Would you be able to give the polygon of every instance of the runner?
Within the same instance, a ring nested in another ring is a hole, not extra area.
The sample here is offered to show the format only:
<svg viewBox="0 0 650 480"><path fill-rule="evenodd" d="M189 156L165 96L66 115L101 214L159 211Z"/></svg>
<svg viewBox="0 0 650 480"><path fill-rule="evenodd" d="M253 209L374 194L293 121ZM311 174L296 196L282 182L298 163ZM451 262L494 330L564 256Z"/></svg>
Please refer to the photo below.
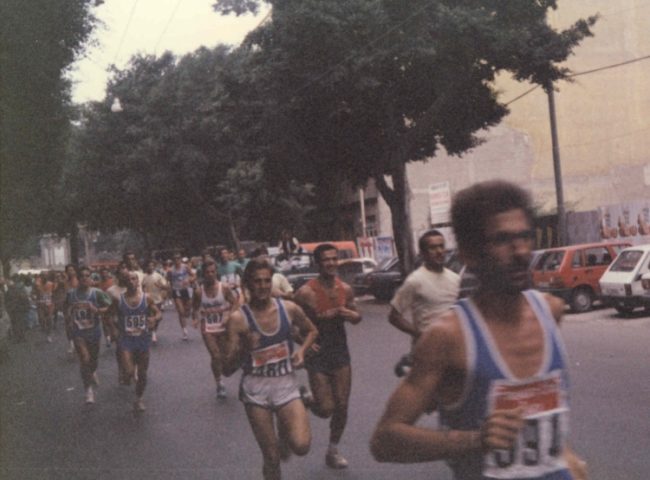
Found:
<svg viewBox="0 0 650 480"><path fill-rule="evenodd" d="M66 319L80 363L80 370L85 392L86 403L91 404L95 402L95 396L93 387L98 385L96 373L100 346L102 313L106 312L111 303L110 299L107 294L92 286L91 273L87 267L82 267L78 272L79 283L78 287L69 291L66 303Z"/></svg>
<svg viewBox="0 0 650 480"><path fill-rule="evenodd" d="M586 478L585 465L566 445L568 413L568 366L558 326L565 305L560 299L529 290L528 266L533 245L532 208L527 193L515 185L500 180L475 185L458 193L452 204L452 220L460 255L480 280L480 287L470 299L465 299L435 322L416 344L412 371L392 395L371 441L372 454L380 461L411 462L447 460L457 480L496 478L562 480ZM442 428L437 430L415 425L433 398L438 399Z"/></svg>
<svg viewBox="0 0 650 480"><path fill-rule="evenodd" d="M142 281L142 287L147 294L153 301L158 309L162 311L162 307L169 290L169 285L164 277L160 273L155 270L155 263L153 260L149 260L146 265L145 272ZM157 332L159 324L162 319L162 314L156 321L156 322L152 329L151 335L153 344L157 344Z"/></svg>
<svg viewBox="0 0 650 480"><path fill-rule="evenodd" d="M458 297L460 282L460 277L455 273L444 267L445 255L445 240L442 234L437 230L429 230L422 235L419 240L420 255L424 264L410 274L396 293L391 301L391 310L389 316L389 322L399 330L406 333L412 337L412 345L425 330L430 327L432 321L453 306ZM399 377L407 371L413 361L410 352L397 363L395 370ZM404 317L410 312L411 320Z"/></svg>
<svg viewBox="0 0 650 480"><path fill-rule="evenodd" d="M66 294L66 303L67 301L67 297L70 291L77 288L79 285L79 281L77 275L76 267L69 263L65 268L64 286ZM64 307L64 320L66 327L66 335L69 343L68 348L68 354L73 354L75 350L72 333L69 327L73 323L66 317L67 313L67 307Z"/></svg>
<svg viewBox="0 0 650 480"><path fill-rule="evenodd" d="M128 383L135 377L137 368L137 375L135 391L136 397L133 409L137 412L143 412L145 408L142 398L147 382L147 373L149 362L149 352L151 341L151 336L150 332L161 313L150 297L142 291L139 282L139 277L136 271L128 271L126 292L121 295L118 303L113 302L112 307L113 312L117 318L118 342L122 366Z"/></svg>
<svg viewBox="0 0 650 480"><path fill-rule="evenodd" d="M111 298L113 304L119 304L122 294L126 292L126 288L129 272L128 267L126 262L122 261L118 266L115 275L115 283L106 290ZM118 370L118 385L128 385L130 384L125 374L121 358L119 343L116 341L116 346L115 357ZM106 315L108 324L110 328L112 338L117 340L117 331L115 327L117 320L114 309L109 309Z"/></svg>
<svg viewBox="0 0 650 480"><path fill-rule="evenodd" d="M144 274L139 264L136 256L133 251L127 250L123 255L123 262L125 262L129 271L131 272L135 272L138 276L140 284L140 288L142 285L142 281Z"/></svg>
<svg viewBox="0 0 650 480"><path fill-rule="evenodd" d="M167 281L171 284L172 296L179 318L179 322L182 329L182 340L188 341L187 323L191 310L190 286L194 283L194 276L191 269L187 265L182 262L181 254L177 252L173 258L174 264L168 272L169 277Z"/></svg>
<svg viewBox="0 0 650 480"><path fill-rule="evenodd" d="M35 284L35 289L38 312L39 323L43 331L46 335L47 342L52 344L52 335L54 310L53 295L54 288L53 275L49 272L44 271L39 274L38 280Z"/></svg>
<svg viewBox="0 0 650 480"><path fill-rule="evenodd" d="M353 289L337 277L338 251L334 245L325 243L315 247L314 257L319 269L319 276L303 285L296 294L296 302L301 305L318 329L319 338L306 359L306 365L313 397L313 402L308 401L310 410L320 418L330 418L330 441L325 460L328 467L337 469L346 468L348 464L347 460L339 453L338 446L346 425L351 384L351 367L345 327L346 322L357 324L361 321L361 314L356 310Z"/></svg>
<svg viewBox="0 0 650 480"><path fill-rule="evenodd" d="M240 359L244 358L240 392L240 398L244 404L250 424L263 456L263 479L268 480L281 479L280 458L286 459L290 450L300 456L308 454L311 441L311 432L307 413L302 403L294 370L303 364L305 351L311 346L317 334L315 327L296 304L271 297L271 278L273 269L266 259L256 258L249 262L244 273L244 282L251 295L250 301L233 314L228 324L228 341L223 373L230 376L240 365ZM301 346L295 348L291 338L292 325L298 328L305 340ZM274 416L278 426L277 435L274 426Z"/></svg>
<svg viewBox="0 0 650 480"><path fill-rule="evenodd" d="M100 278L97 287L103 291L108 293L109 289L113 286L113 279L107 267L102 267L100 270ZM108 313L106 313L105 316L106 317L102 323L104 336L107 348L111 348L111 325L110 318Z"/></svg>
<svg viewBox="0 0 650 480"><path fill-rule="evenodd" d="M213 260L206 260L202 267L203 277L202 286L198 288L193 297L193 327L197 328L200 322L203 340L211 358L211 367L217 387L216 392L217 398L226 398L226 389L221 379L222 371L222 362L226 344L226 326L232 311L237 309L237 301L228 286L217 280L216 265Z"/></svg>
<svg viewBox="0 0 650 480"><path fill-rule="evenodd" d="M53 322L54 329L56 329L59 318L65 323L64 319L65 317L65 303L67 294L65 282L65 274L62 272L55 272L54 287L52 296L54 305Z"/></svg>
<svg viewBox="0 0 650 480"><path fill-rule="evenodd" d="M239 300L241 294L241 290L240 288L242 271L239 264L231 259L231 255L229 250L223 247L220 251L219 262L217 266L217 271L220 281L228 286L238 300Z"/></svg>
<svg viewBox="0 0 650 480"><path fill-rule="evenodd" d="M274 272L272 278L272 296L281 298L287 300L293 300L294 290L287 278L281 273L274 268ZM264 245L261 245L251 253L251 258L263 257L270 261L268 250Z"/></svg>

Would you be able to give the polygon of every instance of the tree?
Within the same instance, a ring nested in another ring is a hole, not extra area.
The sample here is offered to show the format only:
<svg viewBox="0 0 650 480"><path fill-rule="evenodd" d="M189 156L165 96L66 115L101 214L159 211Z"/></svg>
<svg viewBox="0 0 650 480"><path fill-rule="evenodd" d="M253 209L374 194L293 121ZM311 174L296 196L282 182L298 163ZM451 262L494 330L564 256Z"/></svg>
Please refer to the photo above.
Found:
<svg viewBox="0 0 650 480"><path fill-rule="evenodd" d="M309 187L294 185L288 180L279 184L285 187L274 194L276 186L268 175L262 147L256 150L248 140L258 132L255 116L244 116L238 108L241 100L237 90L244 82L239 76L240 55L223 46L212 49L202 48L177 60L170 52L160 56L135 56L125 70L115 70L109 83L106 100L89 104L82 112L77 143L71 156L63 190L69 193L69 210L92 227L111 231L127 228L137 232L144 238L146 249L185 246L195 252L207 245L224 244L238 245L240 237L259 238L275 227L268 218L281 209L287 210L304 204L309 195ZM110 105L118 97L122 106L122 112L111 112Z"/></svg>
<svg viewBox="0 0 650 480"><path fill-rule="evenodd" d="M55 192L56 180L59 176L69 128L70 110L70 83L66 76L68 67L82 53L96 22L91 10L97 0L4 0L0 4L0 160L2 167L0 185L0 256L4 264L30 235L56 231L58 214Z"/></svg>
<svg viewBox="0 0 650 480"><path fill-rule="evenodd" d="M320 0L272 0L273 18L248 36L247 43L254 55L261 81L277 109L269 127L274 129L276 142L290 152L285 158L301 160L291 169L314 181L335 171L352 185L361 185L373 177L392 214L394 236L403 268L408 271L413 264L414 253L408 208L407 162L426 161L443 146L449 154L458 155L479 144L476 133L498 123L509 111L500 101L494 83L497 72L508 71L518 80L536 83L548 88L555 81L566 77L568 70L559 65L590 32L596 18L581 19L566 30L556 31L547 22L547 10L556 8L556 0L529 0L514 2L494 0L416 0L358 0L343 2ZM252 2L222 1L215 2L215 11L242 13Z"/></svg>

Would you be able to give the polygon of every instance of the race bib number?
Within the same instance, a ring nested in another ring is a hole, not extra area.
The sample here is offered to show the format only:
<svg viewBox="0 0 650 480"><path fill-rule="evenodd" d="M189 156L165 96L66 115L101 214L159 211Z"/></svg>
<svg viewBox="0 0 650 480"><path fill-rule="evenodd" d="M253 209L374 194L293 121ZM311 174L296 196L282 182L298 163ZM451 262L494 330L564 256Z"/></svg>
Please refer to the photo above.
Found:
<svg viewBox="0 0 650 480"><path fill-rule="evenodd" d="M490 411L505 409L523 408L525 423L512 449L489 452L485 457L483 475L489 478L504 479L539 477L568 467L562 456L565 438L568 432L568 409L563 395L560 371L555 371L548 375L524 382L501 380L492 383L489 395Z"/></svg>
<svg viewBox="0 0 650 480"><path fill-rule="evenodd" d="M205 328L205 331L209 333L216 333L225 331L224 320L224 316L218 307L212 307L210 308L203 308L203 316Z"/></svg>
<svg viewBox="0 0 650 480"><path fill-rule="evenodd" d="M126 315L124 321L126 334L132 336L138 336L142 334L146 329L146 315Z"/></svg>
<svg viewBox="0 0 650 480"><path fill-rule="evenodd" d="M95 320L95 316L91 308L90 302L78 302L73 305L72 310L72 316L73 320L76 325L80 330L84 330L94 328L96 324Z"/></svg>
<svg viewBox="0 0 650 480"><path fill-rule="evenodd" d="M252 362L252 374L267 377L275 377L290 374L293 370L290 357L290 351L288 341L284 342L251 352Z"/></svg>

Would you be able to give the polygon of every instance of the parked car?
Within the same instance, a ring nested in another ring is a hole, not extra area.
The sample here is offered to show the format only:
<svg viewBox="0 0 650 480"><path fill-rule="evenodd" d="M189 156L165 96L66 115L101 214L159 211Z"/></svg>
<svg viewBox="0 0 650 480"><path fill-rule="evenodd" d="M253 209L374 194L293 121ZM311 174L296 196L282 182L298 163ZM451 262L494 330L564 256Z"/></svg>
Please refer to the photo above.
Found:
<svg viewBox="0 0 650 480"><path fill-rule="evenodd" d="M639 307L650 308L650 297L646 296L642 283L642 278L645 274L650 273L650 245L638 245L624 249L609 267L602 276L599 283L602 291L602 300L605 305L614 307L620 313L626 315L631 313L634 309Z"/></svg>
<svg viewBox="0 0 650 480"><path fill-rule="evenodd" d="M342 281L354 287L354 283L357 276L366 274L375 270L378 265L374 259L366 257L360 258L352 258L340 260L338 268L338 275Z"/></svg>
<svg viewBox="0 0 650 480"><path fill-rule="evenodd" d="M384 301L389 301L392 297L397 289L403 283L403 278L398 257L392 257L381 262L375 270L364 276L363 283L360 289L365 289L365 293L372 294L377 300ZM358 287L358 279L353 284L356 293Z"/></svg>
<svg viewBox="0 0 650 480"><path fill-rule="evenodd" d="M315 262L313 255L309 253L302 253L289 256L288 258L283 255L279 255L273 258L272 262L277 270L285 276L295 291L296 291L310 279L318 277L318 268Z"/></svg>
<svg viewBox="0 0 650 480"><path fill-rule="evenodd" d="M542 252L532 268L532 278L534 287L543 292L550 293L561 298L566 301L574 312L583 312L591 310L593 303L601 298L600 278L620 252L631 244L622 242L594 243L573 245L548 249Z"/></svg>

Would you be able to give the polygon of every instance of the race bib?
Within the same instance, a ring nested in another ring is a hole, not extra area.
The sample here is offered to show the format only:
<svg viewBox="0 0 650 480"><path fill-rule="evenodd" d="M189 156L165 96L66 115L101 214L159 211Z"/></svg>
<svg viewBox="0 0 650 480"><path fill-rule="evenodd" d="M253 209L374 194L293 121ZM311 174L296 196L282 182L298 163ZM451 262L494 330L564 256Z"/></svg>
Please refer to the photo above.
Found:
<svg viewBox="0 0 650 480"><path fill-rule="evenodd" d="M218 307L209 307L203 309L203 316L205 328L205 331L209 333L216 333L225 331L224 320L224 316Z"/></svg>
<svg viewBox="0 0 650 480"><path fill-rule="evenodd" d="M124 321L125 329L125 333L130 336L138 336L146 331L146 315L129 315L125 316Z"/></svg>
<svg viewBox="0 0 650 480"><path fill-rule="evenodd" d="M291 373L293 370L290 358L290 351L288 341L284 342L251 352L252 362L252 374L269 377L273 377L285 375Z"/></svg>
<svg viewBox="0 0 650 480"><path fill-rule="evenodd" d="M72 317L74 322L79 329L82 330L94 328L96 324L94 312L92 311L90 302L78 302L73 304L72 309Z"/></svg>
<svg viewBox="0 0 650 480"><path fill-rule="evenodd" d="M554 371L547 375L528 381L497 380L492 383L489 395L489 411L522 407L525 423L512 449L493 451L485 455L483 473L485 477L499 479L536 478L568 467L562 456L564 442L568 432L568 410L563 394L560 371Z"/></svg>

